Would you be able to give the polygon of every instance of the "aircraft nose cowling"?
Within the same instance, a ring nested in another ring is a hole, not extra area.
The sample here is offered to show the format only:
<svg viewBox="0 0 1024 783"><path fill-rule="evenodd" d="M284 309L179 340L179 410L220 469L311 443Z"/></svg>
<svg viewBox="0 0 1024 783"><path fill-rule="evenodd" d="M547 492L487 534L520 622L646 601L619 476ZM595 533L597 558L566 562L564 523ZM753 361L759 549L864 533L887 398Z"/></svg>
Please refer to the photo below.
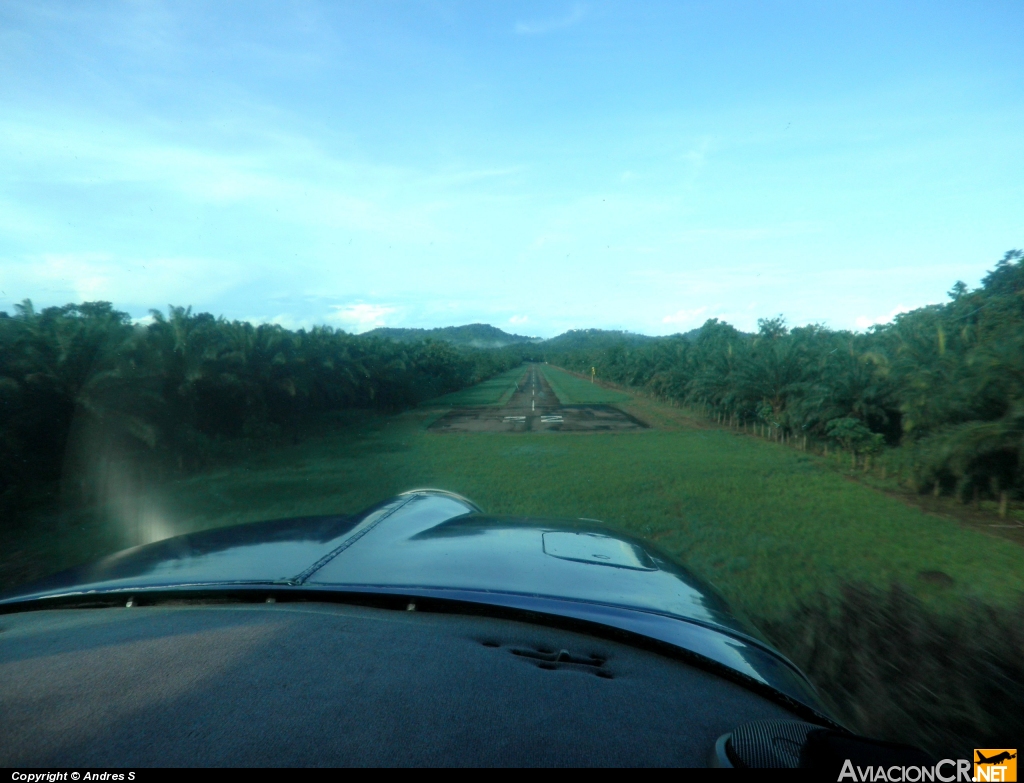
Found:
<svg viewBox="0 0 1024 783"><path fill-rule="evenodd" d="M392 516L414 503L416 513L402 518L405 525L435 525L450 518L480 510L473 503L455 494L436 490L417 490L393 498L356 515L336 515L296 518L250 523L179 536L122 551L93 563L66 571L18 589L4 598L5 602L64 595L131 589L264 583L297 584L381 520Z"/></svg>

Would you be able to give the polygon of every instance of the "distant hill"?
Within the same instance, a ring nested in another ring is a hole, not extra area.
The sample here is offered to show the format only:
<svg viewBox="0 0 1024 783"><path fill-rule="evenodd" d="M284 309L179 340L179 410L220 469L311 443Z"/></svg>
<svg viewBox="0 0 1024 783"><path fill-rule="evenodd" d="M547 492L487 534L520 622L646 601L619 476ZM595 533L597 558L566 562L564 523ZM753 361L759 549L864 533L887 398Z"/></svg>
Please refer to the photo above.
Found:
<svg viewBox="0 0 1024 783"><path fill-rule="evenodd" d="M542 342L545 350L603 349L615 345L640 346L659 341L684 339L691 342L696 341L703 328L696 328L686 332L660 336L652 336L632 332L615 330L587 329L571 330ZM738 334L749 337L754 335L737 330Z"/></svg>
<svg viewBox="0 0 1024 783"><path fill-rule="evenodd" d="M498 348L514 344L542 342L540 338L511 334L490 325L477 323L473 324L430 329L381 327L364 333L366 336L386 338L398 342L409 342L427 339L446 341L453 344L478 348Z"/></svg>
<svg viewBox="0 0 1024 783"><path fill-rule="evenodd" d="M633 345L643 345L662 338L655 337L624 331L593 329L580 329L569 331L545 341L543 347L547 350L556 350L598 349L622 344Z"/></svg>
<svg viewBox="0 0 1024 783"><path fill-rule="evenodd" d="M380 327L364 333L364 336L389 339L398 342L411 342L427 339L442 340L456 345L480 348L499 348L516 344L539 344L544 350L561 351L584 349L600 349L616 345L641 345L670 338L650 336L626 331L593 329L572 330L549 339L511 334L491 325L478 323L460 326L452 326L432 329ZM695 340L701 329L695 329L672 337Z"/></svg>

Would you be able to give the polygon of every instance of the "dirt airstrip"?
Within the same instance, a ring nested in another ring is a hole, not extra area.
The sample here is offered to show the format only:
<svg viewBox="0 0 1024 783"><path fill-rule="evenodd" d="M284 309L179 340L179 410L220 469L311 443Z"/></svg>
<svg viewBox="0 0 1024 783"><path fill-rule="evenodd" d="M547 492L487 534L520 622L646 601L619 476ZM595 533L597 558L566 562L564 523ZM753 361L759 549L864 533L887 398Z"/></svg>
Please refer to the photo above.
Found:
<svg viewBox="0 0 1024 783"><path fill-rule="evenodd" d="M534 366L530 366L506 405L502 407L464 407L454 409L433 423L429 428L432 432L554 432L632 431L646 429L648 425L611 405L562 405L541 372Z"/></svg>

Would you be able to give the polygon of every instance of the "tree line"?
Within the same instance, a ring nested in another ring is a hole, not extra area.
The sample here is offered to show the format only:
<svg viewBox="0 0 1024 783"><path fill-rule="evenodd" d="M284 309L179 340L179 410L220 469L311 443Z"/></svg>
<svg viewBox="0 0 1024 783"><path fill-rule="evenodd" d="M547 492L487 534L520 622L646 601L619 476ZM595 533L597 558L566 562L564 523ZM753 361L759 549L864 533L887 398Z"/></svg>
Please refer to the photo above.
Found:
<svg viewBox="0 0 1024 783"><path fill-rule="evenodd" d="M36 310L28 300L0 317L0 506L30 503L88 463L91 453L116 451L168 471L189 472L211 462L225 443L270 441L298 437L299 427L320 413L354 409L396 411L473 384L540 355L552 363L638 389L780 439L804 438L865 458L886 450L919 490L958 494L963 499L1021 494L1024 438L1024 252L1009 251L974 291L958 281L945 303L921 308L860 334L813 325L789 329L781 318L760 320L757 334L746 334L714 318L693 333L662 338L587 330L570 332L539 345L525 344L483 351L428 339L403 342L320 327L292 331L272 324L253 325L173 306L140 325L105 301Z"/></svg>
<svg viewBox="0 0 1024 783"><path fill-rule="evenodd" d="M466 387L522 363L521 349L474 350L431 339L400 343L381 338L353 335L324 326L294 331L275 325L231 321L173 306L166 314L153 310L149 324L140 325L105 301L36 309L27 299L10 314L0 311L0 504L9 511L52 495L55 482L83 471L95 454L119 452L166 472L188 472L210 462L224 443L270 441L298 437L298 428L314 414L349 409L400 410L439 395Z"/></svg>
<svg viewBox="0 0 1024 783"><path fill-rule="evenodd" d="M958 281L949 292L949 301L898 315L891 324L872 327L865 333L828 329L818 324L789 329L782 318L760 320L757 334L746 334L714 318L694 333L654 339L577 330L547 342L545 359L588 376L593 366L599 378L643 390L660 398L701 408L719 419L781 439L801 439L847 450L855 459L886 451L918 490L958 495L962 500L1021 494L1024 439L1024 251L1008 251L974 291Z"/></svg>

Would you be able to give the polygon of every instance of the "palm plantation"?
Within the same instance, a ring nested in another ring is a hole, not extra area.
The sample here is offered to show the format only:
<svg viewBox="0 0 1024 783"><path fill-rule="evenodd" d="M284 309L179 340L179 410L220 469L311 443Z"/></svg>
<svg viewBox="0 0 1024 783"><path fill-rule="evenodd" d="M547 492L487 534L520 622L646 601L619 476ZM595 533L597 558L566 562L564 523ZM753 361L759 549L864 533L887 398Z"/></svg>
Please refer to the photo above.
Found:
<svg viewBox="0 0 1024 783"><path fill-rule="evenodd" d="M610 341L608 335L574 331L548 342L545 355L552 362L583 373L595 366L600 378L649 391L660 398L701 406L718 418L769 430L781 438L805 438L860 454L872 454L886 447L899 450L895 461L906 465L920 491L994 497L1022 491L1020 452L1024 439L1024 274L1021 251L1009 251L975 292L958 283L949 293L952 301L902 314L894 322L860 334L811 326L788 329L781 319L761 319L758 334L744 334L714 319L691 335L639 340L629 334Z"/></svg>

